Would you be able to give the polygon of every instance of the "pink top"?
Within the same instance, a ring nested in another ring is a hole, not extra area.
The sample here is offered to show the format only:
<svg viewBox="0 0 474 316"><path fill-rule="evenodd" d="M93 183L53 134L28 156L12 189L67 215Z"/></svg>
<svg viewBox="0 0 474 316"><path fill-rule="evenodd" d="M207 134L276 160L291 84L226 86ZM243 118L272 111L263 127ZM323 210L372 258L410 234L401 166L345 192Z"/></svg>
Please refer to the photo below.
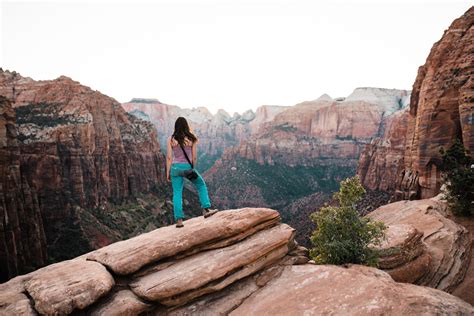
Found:
<svg viewBox="0 0 474 316"><path fill-rule="evenodd" d="M189 163L186 158L180 146L178 145L172 147L173 151L173 159L172 163L184 163L188 164ZM190 161L192 162L192 146L183 146Z"/></svg>

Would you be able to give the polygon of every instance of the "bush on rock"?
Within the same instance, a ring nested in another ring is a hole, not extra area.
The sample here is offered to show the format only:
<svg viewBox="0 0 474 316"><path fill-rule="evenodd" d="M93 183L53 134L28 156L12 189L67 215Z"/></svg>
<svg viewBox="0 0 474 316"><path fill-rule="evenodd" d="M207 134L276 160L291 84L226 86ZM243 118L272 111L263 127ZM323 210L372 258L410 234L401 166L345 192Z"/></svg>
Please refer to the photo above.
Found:
<svg viewBox="0 0 474 316"><path fill-rule="evenodd" d="M442 160L441 168L446 182L447 194L446 198L453 211L457 215L462 215L466 216L474 214L474 159L470 157L469 153L464 147L460 140L456 140L452 146L446 151L441 148Z"/></svg>
<svg viewBox="0 0 474 316"><path fill-rule="evenodd" d="M365 195L365 190L361 184L357 176L342 181L339 192L335 193L334 197L338 202L339 206L325 206L321 208L319 212L312 213L310 217L317 227L312 236L311 241L314 246L310 251L310 256L319 264L337 264L337 265L349 263L360 264L364 264L373 266L377 264L378 258L376 250L370 248L369 245L378 245L384 236L385 226L382 222L371 221L369 218L361 217L356 210L356 204Z"/></svg>

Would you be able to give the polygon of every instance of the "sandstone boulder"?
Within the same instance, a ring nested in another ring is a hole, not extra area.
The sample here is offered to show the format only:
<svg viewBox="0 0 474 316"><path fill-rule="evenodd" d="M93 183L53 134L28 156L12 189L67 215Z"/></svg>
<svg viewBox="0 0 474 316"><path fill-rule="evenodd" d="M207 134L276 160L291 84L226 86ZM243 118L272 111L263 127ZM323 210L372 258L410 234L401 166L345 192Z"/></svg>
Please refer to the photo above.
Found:
<svg viewBox="0 0 474 316"><path fill-rule="evenodd" d="M431 257L429 253L426 249L426 245L422 241L423 234L412 225L406 224L400 224L398 225L390 225L386 233L386 238L381 245L374 247L380 251L379 268L390 274L393 279L398 282L415 283L430 270L429 266L431 262Z"/></svg>
<svg viewBox="0 0 474 316"><path fill-rule="evenodd" d="M390 225L386 232L386 237L378 248L382 255L379 261L379 267L383 269L388 269L397 267L410 261L419 256L423 251L423 245L421 241L423 234L417 230L414 226L406 224L402 224L398 225Z"/></svg>
<svg viewBox="0 0 474 316"><path fill-rule="evenodd" d="M470 261L471 241L469 232L462 226L455 223L446 217L447 213L447 206L446 202L437 198L431 199L396 202L382 206L368 215L372 219L382 221L390 227L388 231L388 240L382 246L387 253L381 260L381 267L387 270L395 280L415 283L451 292L463 278Z"/></svg>
<svg viewBox="0 0 474 316"><path fill-rule="evenodd" d="M14 286L10 284L8 288L2 288L0 285L0 315L37 315L30 300L23 292L23 286Z"/></svg>
<svg viewBox="0 0 474 316"><path fill-rule="evenodd" d="M36 315L37 312L43 315L67 315L78 309L83 309L92 304L111 290L115 283L114 279L104 266L98 263L80 259L65 261L42 268L29 274L17 277L4 284L0 285L0 315Z"/></svg>
<svg viewBox="0 0 474 316"><path fill-rule="evenodd" d="M76 309L83 309L91 304L110 290L115 283L113 278L101 264L94 262L82 260L73 260L51 265L37 271L25 284L25 289L34 301L34 309L40 313L48 315L69 314Z"/></svg>

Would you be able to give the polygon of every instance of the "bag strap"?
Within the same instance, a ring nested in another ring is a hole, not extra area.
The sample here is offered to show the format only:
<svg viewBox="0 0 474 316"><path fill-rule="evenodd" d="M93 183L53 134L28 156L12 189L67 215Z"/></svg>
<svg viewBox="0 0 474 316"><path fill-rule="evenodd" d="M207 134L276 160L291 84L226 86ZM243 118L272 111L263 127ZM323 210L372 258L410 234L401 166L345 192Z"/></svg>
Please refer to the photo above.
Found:
<svg viewBox="0 0 474 316"><path fill-rule="evenodd" d="M179 145L181 148L184 154L186 159L191 166L193 170L194 168L194 167L187 154L184 148L180 143Z"/></svg>

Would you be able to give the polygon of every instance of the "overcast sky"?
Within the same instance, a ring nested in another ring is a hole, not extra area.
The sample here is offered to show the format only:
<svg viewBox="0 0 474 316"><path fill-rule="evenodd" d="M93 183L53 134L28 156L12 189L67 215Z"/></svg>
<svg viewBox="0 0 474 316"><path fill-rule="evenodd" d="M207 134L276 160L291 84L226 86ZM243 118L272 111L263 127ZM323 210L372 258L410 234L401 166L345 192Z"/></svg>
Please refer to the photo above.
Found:
<svg viewBox="0 0 474 316"><path fill-rule="evenodd" d="M0 0L1 32L0 67L37 79L52 79L65 75L125 103L133 97L156 98L165 103L187 107L206 106L213 112L222 107L229 112L241 112L265 104L292 105L301 101L315 99L325 92L333 97L346 96L356 87L368 86L389 88L410 89L415 79L418 67L424 63L433 43L439 40L452 21L463 14L473 1L406 1L390 3L380 1L360 3L339 1L217 0L180 0L114 3L110 1L56 2L25 2Z"/></svg>

